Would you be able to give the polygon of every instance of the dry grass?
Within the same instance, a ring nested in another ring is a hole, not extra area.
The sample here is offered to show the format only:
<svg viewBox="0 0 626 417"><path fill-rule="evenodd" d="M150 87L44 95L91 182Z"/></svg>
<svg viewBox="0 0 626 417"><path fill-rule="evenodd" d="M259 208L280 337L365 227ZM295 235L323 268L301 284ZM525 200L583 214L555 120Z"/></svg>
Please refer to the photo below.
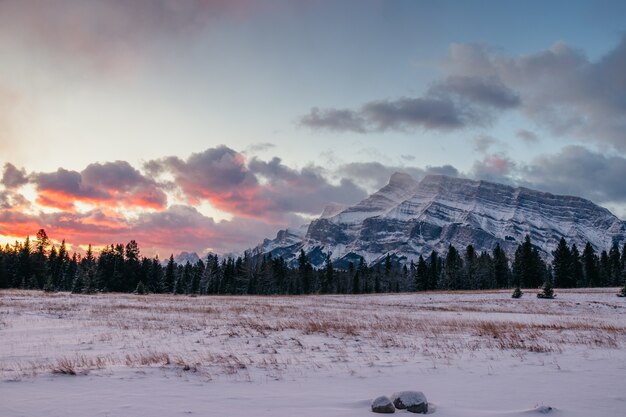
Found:
<svg viewBox="0 0 626 417"><path fill-rule="evenodd" d="M520 300L511 300L509 291L346 296L269 297L181 297L164 295L142 296L123 294L78 295L24 291L0 291L0 337L7 341L0 348L0 374L6 377L30 376L49 371L56 374L75 375L112 367L162 367L201 373L210 378L218 375L249 379L251 374L259 371L276 378L291 369L372 366L430 358L433 363L479 352L497 352L520 356L531 354L558 354L567 349L622 348L626 341L626 305L609 290L585 292L560 290L558 300L536 300L529 292Z"/></svg>

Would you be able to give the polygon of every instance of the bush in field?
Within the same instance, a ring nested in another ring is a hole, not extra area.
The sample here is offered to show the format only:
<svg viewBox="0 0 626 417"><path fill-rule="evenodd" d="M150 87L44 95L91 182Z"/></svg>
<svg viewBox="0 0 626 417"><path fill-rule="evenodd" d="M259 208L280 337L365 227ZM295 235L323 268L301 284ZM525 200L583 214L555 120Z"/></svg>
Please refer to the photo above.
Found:
<svg viewBox="0 0 626 417"><path fill-rule="evenodd" d="M514 291L511 297L517 299L522 297L523 293L518 285L514 290Z"/></svg>
<svg viewBox="0 0 626 417"><path fill-rule="evenodd" d="M148 293L148 292L143 282L141 280L137 285L136 289L135 289L134 293L140 295L144 295Z"/></svg>
<svg viewBox="0 0 626 417"><path fill-rule="evenodd" d="M550 277L547 277L542 288L542 291L536 295L538 298L542 298L551 299L555 298L555 296L553 286Z"/></svg>

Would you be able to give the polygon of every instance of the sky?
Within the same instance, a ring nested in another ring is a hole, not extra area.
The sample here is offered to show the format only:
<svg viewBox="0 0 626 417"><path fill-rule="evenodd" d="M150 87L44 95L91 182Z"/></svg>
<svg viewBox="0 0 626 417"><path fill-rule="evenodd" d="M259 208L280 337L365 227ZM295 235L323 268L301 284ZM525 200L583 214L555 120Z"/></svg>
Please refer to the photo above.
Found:
<svg viewBox="0 0 626 417"><path fill-rule="evenodd" d="M387 183L392 172L404 171L419 179L429 172L485 180L587 198L626 219L626 14L624 1L401 1L139 0L130 2L122 0L0 0L0 243L10 243L44 229L57 245L62 239L75 250L137 240L144 255L165 257L183 251L230 253L252 247L284 228L306 224L330 203L354 204Z"/></svg>

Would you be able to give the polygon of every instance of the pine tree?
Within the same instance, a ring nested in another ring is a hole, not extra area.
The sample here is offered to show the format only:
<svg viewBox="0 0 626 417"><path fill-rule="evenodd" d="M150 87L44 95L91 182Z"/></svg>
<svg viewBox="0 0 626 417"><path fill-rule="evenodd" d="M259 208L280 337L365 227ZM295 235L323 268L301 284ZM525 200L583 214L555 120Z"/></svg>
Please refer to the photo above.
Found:
<svg viewBox="0 0 626 417"><path fill-rule="evenodd" d="M540 298L551 299L555 297L554 290L553 292L552 275L549 271L544 282L541 292L537 294L537 297Z"/></svg>
<svg viewBox="0 0 626 417"><path fill-rule="evenodd" d="M611 248L608 255L609 256L610 272L610 276L609 280L608 285L615 286L619 285L621 278L622 273L621 258L618 245L614 243Z"/></svg>
<svg viewBox="0 0 626 417"><path fill-rule="evenodd" d="M448 252L444 263L443 272L443 280L444 288L454 290L461 289L463 262L455 247L451 243L448 247Z"/></svg>
<svg viewBox="0 0 626 417"><path fill-rule="evenodd" d="M300 278L302 286L302 289L305 294L308 294L312 292L312 285L311 285L313 269L306 254L302 248L298 258L298 273L300 274Z"/></svg>
<svg viewBox="0 0 626 417"><path fill-rule="evenodd" d="M331 260L330 255L327 255L325 261L325 265L323 274L321 292L324 294L331 293L335 292L334 291L335 271Z"/></svg>
<svg viewBox="0 0 626 417"><path fill-rule="evenodd" d="M567 288L572 287L573 268L572 263L572 258L570 250L564 238L561 238L557 247L553 253L553 263L552 261L554 281L557 286L563 288Z"/></svg>
<svg viewBox="0 0 626 417"><path fill-rule="evenodd" d="M598 267L599 260L590 242L587 242L584 249L582 257L583 277L583 286L597 287L601 285L599 272Z"/></svg>
<svg viewBox="0 0 626 417"><path fill-rule="evenodd" d="M545 280L545 271L546 267L538 252L537 248L533 246L529 235L526 235L524 242L518 246L513 263L513 286L528 287L537 287Z"/></svg>
<svg viewBox="0 0 626 417"><path fill-rule="evenodd" d="M511 297L517 299L522 297L523 293L520 288L519 286L517 287L515 287L514 291Z"/></svg>
<svg viewBox="0 0 626 417"><path fill-rule="evenodd" d="M500 247L499 242L493 250L493 265L495 281L496 288L506 288L510 283L511 277L511 273L507 256L505 251Z"/></svg>
<svg viewBox="0 0 626 417"><path fill-rule="evenodd" d="M134 289L134 294L143 295L147 294L148 292L148 291L143 282L144 281L139 281L135 290Z"/></svg>
<svg viewBox="0 0 626 417"><path fill-rule="evenodd" d="M428 290L433 290L438 288L441 280L441 264L440 259L437 252L433 250L429 258L429 277Z"/></svg>
<svg viewBox="0 0 626 417"><path fill-rule="evenodd" d="M429 271L428 266L422 255L420 255L418 261L415 274L415 287L416 291L424 291L428 289L429 283Z"/></svg>
<svg viewBox="0 0 626 417"><path fill-rule="evenodd" d="M175 289L176 279L176 263L175 265L173 254L171 254L168 263L166 267L164 279L164 291L167 293L173 293Z"/></svg>
<svg viewBox="0 0 626 417"><path fill-rule="evenodd" d="M571 280L572 287L585 287L584 280L583 267L580 254L576 245L577 244L573 244L571 250L571 258L572 278L572 282Z"/></svg>
<svg viewBox="0 0 626 417"><path fill-rule="evenodd" d="M463 262L463 267L461 283L460 289L478 289L481 287L481 283L477 277L478 261L478 257L474 248L470 243L466 248L464 257Z"/></svg>

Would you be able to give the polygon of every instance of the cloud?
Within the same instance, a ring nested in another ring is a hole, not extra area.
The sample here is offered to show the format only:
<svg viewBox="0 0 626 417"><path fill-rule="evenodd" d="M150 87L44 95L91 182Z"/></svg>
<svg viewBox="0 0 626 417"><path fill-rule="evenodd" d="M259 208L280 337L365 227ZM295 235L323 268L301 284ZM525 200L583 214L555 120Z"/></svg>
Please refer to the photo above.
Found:
<svg viewBox="0 0 626 417"><path fill-rule="evenodd" d="M248 0L184 0L145 0L131 1L119 0L91 1L59 0L54 2L40 1L2 0L0 4L0 36L14 43L24 44L31 49L35 46L55 58L58 64L70 67L77 62L99 70L112 71L128 71L141 64L142 57L149 49L145 45L193 33L220 19L244 17L260 7L259 2Z"/></svg>
<svg viewBox="0 0 626 417"><path fill-rule="evenodd" d="M0 181L1 184L8 189L12 189L17 188L28 183L28 180L26 172L23 168L21 169L16 168L13 164L9 163L5 163L4 168L2 179Z"/></svg>
<svg viewBox="0 0 626 417"><path fill-rule="evenodd" d="M319 167L309 166L298 170L286 166L276 157L267 162L254 157L248 161L243 154L225 146L221 146L193 154L186 161L176 157L169 157L156 161L149 161L146 165L148 171L161 174L168 173L174 177L173 183L193 206L204 199L218 209L243 217L261 219L275 223L283 222L290 213L318 214L329 200L344 203L354 203L365 196L365 191L354 184L351 180L342 179L339 184L330 184Z"/></svg>
<svg viewBox="0 0 626 417"><path fill-rule="evenodd" d="M520 168L519 174L522 179L520 183L525 186L559 194L566 194L585 197L597 203L626 203L626 158L619 156L608 156L585 148L581 146L566 146L558 154L540 156L527 165Z"/></svg>
<svg viewBox="0 0 626 417"><path fill-rule="evenodd" d="M611 145L622 153L626 150L626 41L625 35L615 47L600 59L592 61L581 51L560 41L547 49L532 54L515 56L478 44L452 44L439 78L420 96L370 101L357 108L314 108L300 119L300 124L315 130L362 133L394 131L409 132L418 129L446 131L488 126L505 111L519 111L540 128L548 130L552 135L574 137ZM518 137L532 144L537 138L528 129L518 132Z"/></svg>
<svg viewBox="0 0 626 417"><path fill-rule="evenodd" d="M530 131L523 129L521 129L517 131L516 136L520 139L526 143L530 145L535 144L539 141L539 139L536 134Z"/></svg>
<svg viewBox="0 0 626 417"><path fill-rule="evenodd" d="M623 37L615 48L597 61L592 61L582 52L562 42L557 43L550 48L533 54L518 56L511 56L496 52L483 45L469 44L453 44L446 68L454 76L485 76L497 78L509 88L519 92L521 98L520 109L531 120L556 135L572 135L591 141L610 144L620 151L626 151L626 77L626 37ZM523 134L522 139L533 141L532 136Z"/></svg>
<svg viewBox="0 0 626 417"><path fill-rule="evenodd" d="M473 139L474 145L474 150L480 153L484 153L492 146L498 142L498 140L486 134L481 134Z"/></svg>
<svg viewBox="0 0 626 417"><path fill-rule="evenodd" d="M300 124L316 130L347 131L362 133L394 131L411 131L418 129L450 131L467 127L489 125L497 113L518 107L521 101L517 93L502 83L497 76L465 76L456 75L447 77L431 86L422 97L405 97L367 102L358 109L320 109L315 107L300 119Z"/></svg>
<svg viewBox="0 0 626 417"><path fill-rule="evenodd" d="M156 253L167 256L170 252L193 251L201 253L209 249L218 253L228 253L251 247L259 243L262 238L276 233L276 226L262 222L249 219L235 219L231 221L215 222L212 218L202 215L192 206L174 205L161 212L145 212L132 219L127 219L122 216L95 210L85 213L75 213L71 212L28 214L18 211L0 210L0 235L22 237L33 234L40 228L45 228L51 238L59 240L63 239L74 246L90 244L100 247L115 243L125 243L131 240L137 240L144 255L152 256ZM3 199L0 192L0 205Z"/></svg>
<svg viewBox="0 0 626 417"><path fill-rule="evenodd" d="M503 183L510 183L511 181L508 176L510 175L515 168L515 163L510 158L503 154L497 153L499 154L493 154L487 155L480 161L475 161L469 175L478 179Z"/></svg>
<svg viewBox="0 0 626 417"><path fill-rule="evenodd" d="M480 104L498 109L508 109L518 107L521 101L519 95L505 85L496 77L490 77L450 76L431 89L431 93L435 92L440 94L449 95L453 94L466 99L471 102Z"/></svg>
<svg viewBox="0 0 626 417"><path fill-rule="evenodd" d="M41 205L69 211L73 210L75 202L82 202L90 204L132 208L157 209L163 209L167 204L167 198L156 182L144 176L127 162L123 161L116 161L102 164L98 163L90 164L82 172L72 171L60 168L56 172L32 174L30 178L35 185L38 193L37 202Z"/></svg>
<svg viewBox="0 0 626 417"><path fill-rule="evenodd" d="M440 174L452 176L459 176L460 174L456 168L450 165L435 167L430 166L425 168L401 166L384 165L378 162L354 162L341 165L336 170L335 174L339 176L352 178L358 184L366 185L370 192L376 191L388 183L392 174L396 172L403 172L408 174L418 180L429 174Z"/></svg>
<svg viewBox="0 0 626 417"><path fill-rule="evenodd" d="M313 129L323 129L333 131L350 131L358 133L365 133L368 131L367 124L368 122L363 115L356 111L345 109L325 109L321 110L315 107L311 109L310 113L304 116L300 120L300 124Z"/></svg>
<svg viewBox="0 0 626 417"><path fill-rule="evenodd" d="M329 202L334 202L346 204L353 204L366 197L366 192L351 179L341 178L338 184L331 184L323 174L323 169L312 165L299 170L288 167L282 163L281 159L276 157L267 162L255 158L250 161L249 166L250 170L260 177L267 181L263 187L263 194L274 203L277 209L286 212L314 214L319 214Z"/></svg>
<svg viewBox="0 0 626 417"><path fill-rule="evenodd" d="M467 103L458 103L445 93L438 96L431 96L414 98L406 97L390 100L373 101L366 103L358 110L342 109L324 109L312 108L310 113L301 117L300 124L315 130L327 130L341 132L349 131L357 133L365 133L395 131L412 131L418 128L429 130L454 130L469 126L482 126L488 123L490 117L488 111Z"/></svg>

